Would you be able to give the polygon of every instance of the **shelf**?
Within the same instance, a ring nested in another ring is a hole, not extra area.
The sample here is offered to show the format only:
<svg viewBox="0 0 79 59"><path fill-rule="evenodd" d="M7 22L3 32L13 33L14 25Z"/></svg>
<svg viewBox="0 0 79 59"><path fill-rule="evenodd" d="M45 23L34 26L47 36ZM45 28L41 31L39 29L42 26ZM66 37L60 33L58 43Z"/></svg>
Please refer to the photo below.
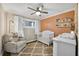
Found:
<svg viewBox="0 0 79 59"><path fill-rule="evenodd" d="M71 28L72 26L72 22L73 22L71 18L67 17L62 20L60 18L56 19L56 26L60 28Z"/></svg>
<svg viewBox="0 0 79 59"><path fill-rule="evenodd" d="M72 23L70 22L56 22L59 23Z"/></svg>

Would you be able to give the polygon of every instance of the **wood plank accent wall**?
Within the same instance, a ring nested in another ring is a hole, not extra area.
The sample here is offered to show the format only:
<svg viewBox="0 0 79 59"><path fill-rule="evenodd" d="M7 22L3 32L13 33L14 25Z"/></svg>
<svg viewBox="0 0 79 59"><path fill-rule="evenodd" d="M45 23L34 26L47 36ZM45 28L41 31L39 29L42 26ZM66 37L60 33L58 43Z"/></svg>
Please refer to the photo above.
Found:
<svg viewBox="0 0 79 59"><path fill-rule="evenodd" d="M62 20L66 17L69 17L73 19L74 20L75 19L74 16L75 12L74 14L74 10L61 14L54 16L49 17L40 21L41 31L41 32L47 29L48 28L50 29L48 30L55 32L55 36L56 36L62 33L66 32L70 32L72 30L69 28L58 28L56 25L56 19L59 18ZM73 20L73 22L74 22L74 21Z"/></svg>

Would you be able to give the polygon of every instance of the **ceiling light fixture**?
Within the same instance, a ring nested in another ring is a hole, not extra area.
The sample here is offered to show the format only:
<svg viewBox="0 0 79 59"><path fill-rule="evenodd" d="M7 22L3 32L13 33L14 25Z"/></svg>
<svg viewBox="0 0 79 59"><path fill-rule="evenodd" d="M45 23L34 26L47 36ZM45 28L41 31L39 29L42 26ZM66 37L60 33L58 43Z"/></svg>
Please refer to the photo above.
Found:
<svg viewBox="0 0 79 59"><path fill-rule="evenodd" d="M38 15L42 14L38 11L37 13L36 11L36 15L40 16Z"/></svg>

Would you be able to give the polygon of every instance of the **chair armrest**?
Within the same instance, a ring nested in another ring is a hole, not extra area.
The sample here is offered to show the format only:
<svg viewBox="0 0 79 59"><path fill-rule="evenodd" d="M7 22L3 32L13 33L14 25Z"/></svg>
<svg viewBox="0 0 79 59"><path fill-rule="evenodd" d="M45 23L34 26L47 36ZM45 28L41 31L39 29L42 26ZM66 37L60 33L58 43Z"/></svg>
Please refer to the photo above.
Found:
<svg viewBox="0 0 79 59"><path fill-rule="evenodd" d="M8 42L4 45L4 49L8 52L16 53L17 51L17 44L16 43L18 42Z"/></svg>
<svg viewBox="0 0 79 59"><path fill-rule="evenodd" d="M11 41L13 42L8 42L4 45L9 44L16 45L17 42Z"/></svg>

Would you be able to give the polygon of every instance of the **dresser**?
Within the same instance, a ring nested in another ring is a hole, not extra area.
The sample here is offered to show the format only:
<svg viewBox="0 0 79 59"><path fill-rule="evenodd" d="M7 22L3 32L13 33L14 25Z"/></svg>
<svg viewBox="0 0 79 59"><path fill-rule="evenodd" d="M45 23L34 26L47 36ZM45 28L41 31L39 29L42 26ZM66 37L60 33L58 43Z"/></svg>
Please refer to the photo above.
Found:
<svg viewBox="0 0 79 59"><path fill-rule="evenodd" d="M53 56L75 56L75 48L76 44L75 40L67 39L67 38L55 37L57 38L53 38Z"/></svg>

